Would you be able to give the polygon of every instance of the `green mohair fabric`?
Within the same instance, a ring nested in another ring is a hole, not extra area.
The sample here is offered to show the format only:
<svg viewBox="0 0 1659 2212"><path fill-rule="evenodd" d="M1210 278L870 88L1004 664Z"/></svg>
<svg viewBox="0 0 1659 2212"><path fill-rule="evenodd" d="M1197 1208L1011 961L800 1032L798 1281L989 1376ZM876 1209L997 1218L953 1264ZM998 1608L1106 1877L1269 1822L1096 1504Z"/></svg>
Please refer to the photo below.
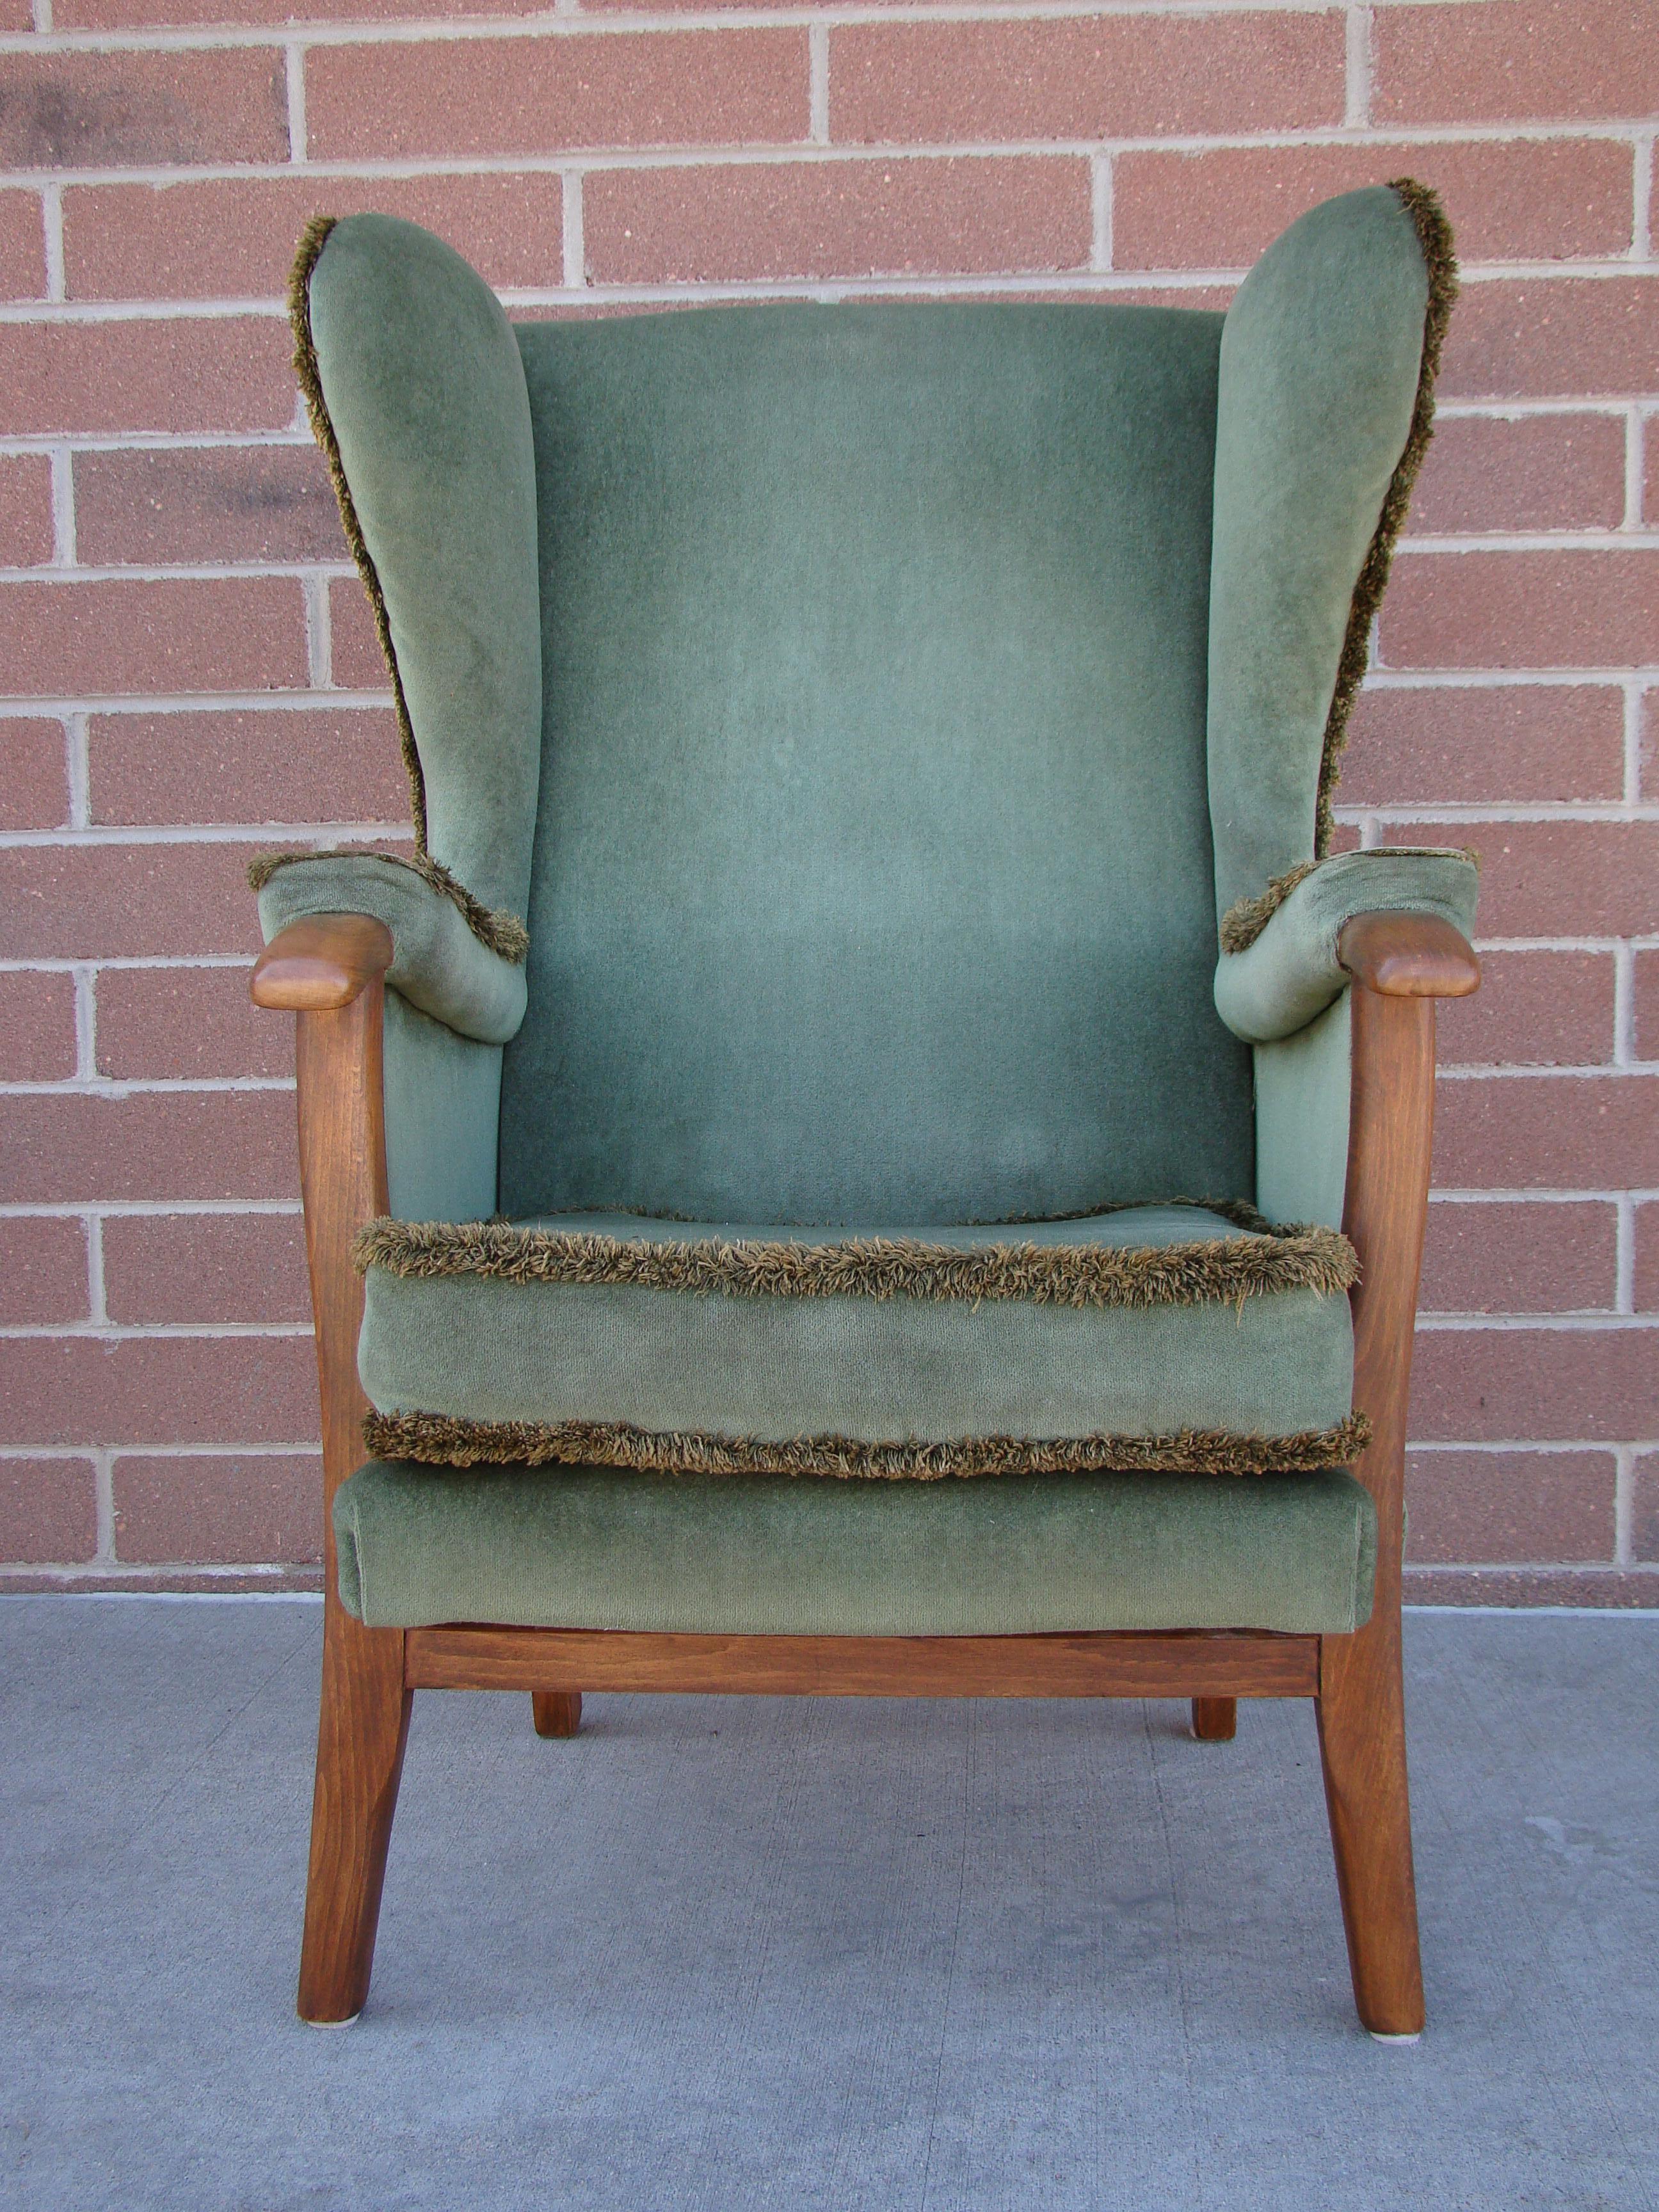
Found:
<svg viewBox="0 0 1659 2212"><path fill-rule="evenodd" d="M1205 700L1218 317L1133 307L866 304L771 306L520 325L539 483L545 704L525 1026L503 1057L501 1206L513 1217L607 1207L708 1220L947 1222L1073 1212L1172 1189L1248 1196L1252 1176L1249 1060L1210 1002L1215 925L1205 769Z"/></svg>
<svg viewBox="0 0 1659 2212"><path fill-rule="evenodd" d="M1352 1336L1346 1295L1290 1289L1229 1303L1085 1308L1010 1299L703 1294L616 1283L521 1282L473 1274L408 1279L369 1267L358 1370L369 1401L380 1413L431 1413L482 1421L602 1422L654 1432L778 1442L830 1436L874 1443L993 1437L1160 1437L1190 1430L1274 1437L1333 1428L1352 1410ZM1141 1246L1240 1234L1224 1220L1182 1208L1108 1216L1105 1235ZM536 1224L618 1234L603 1216ZM678 1231L730 1243L739 1233L728 1225L697 1224ZM1024 1229L977 1234L982 1244L1025 1236ZM867 1233L902 1237L915 1230L887 1226ZM1071 1236L1086 1238L1095 1224L1073 1223Z"/></svg>
<svg viewBox="0 0 1659 2212"><path fill-rule="evenodd" d="M371 1462L341 1486L334 1503L341 1598L371 1626L414 1626L474 1620L514 1626L735 1634L981 1634L1227 1627L1340 1634L1364 1625L1371 1607L1376 1543L1374 1508L1365 1490L1344 1470L1237 1480L1196 1475L1011 1475L988 1484L848 1484L764 1476L689 1477L623 1474L603 1468L468 1470Z"/></svg>
<svg viewBox="0 0 1659 2212"><path fill-rule="evenodd" d="M1353 596L1391 483L1413 426L1431 281L1413 212L1391 186L1353 191L1315 208L1283 234L1249 272L1229 309L1221 341L1208 670L1208 775L1218 912L1316 856L1322 756Z"/></svg>
<svg viewBox="0 0 1659 2212"><path fill-rule="evenodd" d="M1345 1205L1350 1111L1352 992L1345 989L1331 1006L1295 1035L1255 1048L1257 1194L1261 1212L1270 1219L1280 1223L1321 1223L1340 1228Z"/></svg>
<svg viewBox="0 0 1659 2212"><path fill-rule="evenodd" d="M1214 999L1218 1012L1236 1035L1256 1044L1290 1036L1305 1027L1347 988L1348 977L1337 959L1337 939L1347 920L1370 911L1411 911L1445 919L1467 936L1473 929L1479 884L1479 869L1470 854L1453 850L1376 848L1334 854L1302 878L1281 901L1247 950L1222 955L1215 970Z"/></svg>
<svg viewBox="0 0 1659 2212"><path fill-rule="evenodd" d="M309 277L309 321L322 391L361 528L386 603L398 673L417 751L416 828L427 850L485 908L524 915L537 802L542 701L541 631L536 584L538 514L530 419L522 368L510 326L492 291L453 250L417 226L385 215L347 216L330 230Z"/></svg>
<svg viewBox="0 0 1659 2212"><path fill-rule="evenodd" d="M394 957L387 981L408 1002L459 1035L498 1046L518 1032L526 1005L525 967L503 959L481 942L454 902L398 860L365 853L344 853L286 861L265 879L258 893L261 925L267 943L297 918L334 912L373 915L385 923L393 936Z"/></svg>
<svg viewBox="0 0 1659 2212"><path fill-rule="evenodd" d="M384 1087L389 1201L396 1211L417 1218L471 1219L494 1207L496 1184L501 1048L460 1036L410 1005L394 989L385 995Z"/></svg>

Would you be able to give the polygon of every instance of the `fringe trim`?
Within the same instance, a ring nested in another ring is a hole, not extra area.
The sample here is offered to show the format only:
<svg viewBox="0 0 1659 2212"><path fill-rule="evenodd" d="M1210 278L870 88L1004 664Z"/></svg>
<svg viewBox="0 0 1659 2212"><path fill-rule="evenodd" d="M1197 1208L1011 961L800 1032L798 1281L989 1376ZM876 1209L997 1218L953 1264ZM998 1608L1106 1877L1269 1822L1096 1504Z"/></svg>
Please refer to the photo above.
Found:
<svg viewBox="0 0 1659 2212"><path fill-rule="evenodd" d="M1043 1440L998 1437L945 1442L868 1443L833 1436L774 1442L687 1433L656 1433L627 1425L595 1422L484 1422L421 1412L387 1415L371 1411L363 1422L363 1441L373 1457L453 1466L599 1464L634 1472L836 1477L841 1479L936 1480L947 1478L1022 1474L1175 1472L1235 1475L1300 1472L1352 1464L1370 1440L1370 1420L1356 1412L1334 1428L1278 1437L1194 1431L1162 1437L1109 1436Z"/></svg>
<svg viewBox="0 0 1659 2212"><path fill-rule="evenodd" d="M1418 386L1407 437L1382 502L1375 532L1357 580L1322 744L1316 815L1315 854L1325 858L1334 827L1332 806L1349 719L1367 665L1370 626L1383 596L1396 543L1405 520L1412 490L1433 434L1435 386L1446 329L1460 288L1453 234L1438 197L1431 189L1407 177L1389 182L1415 228L1427 276L1427 295Z"/></svg>
<svg viewBox="0 0 1659 2212"><path fill-rule="evenodd" d="M1244 951L1261 935L1274 913L1297 887L1316 872L1321 862L1314 860L1304 863L1270 880L1261 895L1238 899L1228 909L1221 921L1219 935L1220 949L1224 955Z"/></svg>
<svg viewBox="0 0 1659 2212"><path fill-rule="evenodd" d="M821 1246L791 1241L647 1242L592 1233L527 1231L507 1223L414 1224L382 1218L359 1232L352 1253L360 1273L374 1266L405 1280L464 1275L528 1284L623 1285L647 1290L793 1298L842 1296L969 1302L1014 1301L1079 1308L1134 1308L1213 1303L1241 1305L1249 1297L1299 1289L1332 1296L1352 1289L1360 1273L1353 1248L1336 1230L1313 1225L1162 1247L1042 1246L1025 1241L964 1250L906 1238L857 1238Z"/></svg>
<svg viewBox="0 0 1659 2212"><path fill-rule="evenodd" d="M1273 915L1301 883L1317 872L1323 861L1307 862L1270 881L1265 891L1255 898L1239 899L1226 911L1220 926L1220 947L1224 955L1245 951L1261 936ZM1481 855L1477 848L1388 847L1367 848L1399 857L1462 858L1480 871Z"/></svg>
<svg viewBox="0 0 1659 2212"><path fill-rule="evenodd" d="M390 674L401 752L409 781L416 848L414 865L432 885L453 901L480 941L515 965L527 957L528 934L518 917L487 908L427 853L427 811L423 772L393 641L383 587L358 516L323 388L311 323L308 283L338 217L322 214L309 220L302 232L289 282L288 305L295 341L294 366L318 445L323 452L347 540L368 595L381 651ZM276 866L289 859L313 855L273 856Z"/></svg>
<svg viewBox="0 0 1659 2212"><path fill-rule="evenodd" d="M270 854L257 857L247 867L247 881L256 894L283 867L315 860L371 858L409 870L458 908L474 935L491 951L512 965L521 965L527 957L530 939L525 924L512 913L486 908L443 866L422 851L411 856L374 851L365 848L333 848Z"/></svg>
<svg viewBox="0 0 1659 2212"><path fill-rule="evenodd" d="M295 343L293 364L306 404L314 436L324 454L349 545L366 589L382 652L390 674L402 754L410 787L412 816L417 851L424 854L427 827L423 774L391 631L388 611L378 571L362 531L324 392L311 323L308 283L338 217L319 214L307 222L301 234L289 282L288 305Z"/></svg>

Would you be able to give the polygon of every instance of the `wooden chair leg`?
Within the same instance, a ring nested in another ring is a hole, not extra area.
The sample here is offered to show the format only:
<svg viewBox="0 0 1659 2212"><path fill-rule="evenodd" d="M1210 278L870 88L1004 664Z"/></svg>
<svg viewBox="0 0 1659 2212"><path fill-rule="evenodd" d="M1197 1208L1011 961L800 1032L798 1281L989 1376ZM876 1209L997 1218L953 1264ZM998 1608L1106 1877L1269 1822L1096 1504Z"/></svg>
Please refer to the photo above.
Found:
<svg viewBox="0 0 1659 2212"><path fill-rule="evenodd" d="M1408 1798L1398 1612L1359 1637L1324 1638L1317 1714L1328 1808L1357 2010L1364 2027L1376 2036L1415 2038L1424 2027L1425 2012Z"/></svg>
<svg viewBox="0 0 1659 2212"><path fill-rule="evenodd" d="M533 1724L538 1736L551 1739L574 1738L580 1729L582 1698L580 1692L550 1691L532 1692Z"/></svg>
<svg viewBox="0 0 1659 2212"><path fill-rule="evenodd" d="M331 1599L325 1621L322 1697L298 2005L301 2018L317 2025L346 2023L361 2011L368 1990L385 1870L413 1696L404 1686L402 1631L366 1629Z"/></svg>
<svg viewBox="0 0 1659 2212"><path fill-rule="evenodd" d="M1230 1698L1195 1698L1191 1700L1191 1723L1194 1738L1204 1741L1224 1741L1234 1740L1237 1729L1237 1699Z"/></svg>

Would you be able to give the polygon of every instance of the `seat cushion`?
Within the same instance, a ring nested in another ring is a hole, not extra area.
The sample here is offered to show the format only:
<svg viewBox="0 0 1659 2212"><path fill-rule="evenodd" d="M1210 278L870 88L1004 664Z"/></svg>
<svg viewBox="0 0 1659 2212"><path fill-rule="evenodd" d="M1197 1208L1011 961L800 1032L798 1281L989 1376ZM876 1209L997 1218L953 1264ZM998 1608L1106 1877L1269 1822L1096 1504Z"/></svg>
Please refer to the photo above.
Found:
<svg viewBox="0 0 1659 2212"><path fill-rule="evenodd" d="M334 1507L342 1599L370 1626L414 1626L471 1620L516 1626L737 1634L981 1634L1217 1627L1345 1633L1370 1617L1375 1559L1375 1515L1368 1492L1343 1470L1266 1476L1249 1483L1205 1475L1016 1474L990 1484L803 1482L741 1474L717 1481L592 1467L466 1471L370 1462L340 1487Z"/></svg>
<svg viewBox="0 0 1659 2212"><path fill-rule="evenodd" d="M1351 1249L1334 1230L1274 1231L1244 1207L1212 1210L1176 1202L1061 1222L951 1228L801 1229L573 1215L524 1224L374 1224L358 1243L368 1288L358 1365L373 1409L365 1433L375 1456L446 1462L604 1463L652 1469L918 1477L1103 1468L1256 1473L1346 1462L1364 1441L1352 1410Z"/></svg>

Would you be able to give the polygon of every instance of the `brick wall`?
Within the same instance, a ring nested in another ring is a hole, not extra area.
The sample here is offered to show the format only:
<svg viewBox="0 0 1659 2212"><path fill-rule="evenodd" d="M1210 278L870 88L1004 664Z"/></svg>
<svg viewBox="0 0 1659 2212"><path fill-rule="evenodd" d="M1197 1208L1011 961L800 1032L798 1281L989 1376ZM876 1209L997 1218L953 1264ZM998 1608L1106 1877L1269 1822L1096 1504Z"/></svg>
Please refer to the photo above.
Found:
<svg viewBox="0 0 1659 2212"><path fill-rule="evenodd" d="M280 295L296 231L311 212L381 207L435 227L477 264L520 314L768 294L1020 293L1218 303L1275 232L1318 197L1407 171L1440 187L1458 230L1468 283L1446 361L1441 427L1385 611L1342 794L1350 838L1475 844L1483 854L1486 993L1449 1014L1414 1414L1413 1540L1418 1595L1629 1601L1659 1591L1659 281L1652 241L1659 41L1646 0L1471 0L1346 7L812 4L526 8L486 0L432 16L418 0L319 0L304 22L273 0L0 0L0 1558L12 1580L270 1585L315 1575L316 1425L294 1163L290 1036L245 1000L255 918L241 872L257 849L400 824L404 810L382 671L319 464L297 415Z"/></svg>

